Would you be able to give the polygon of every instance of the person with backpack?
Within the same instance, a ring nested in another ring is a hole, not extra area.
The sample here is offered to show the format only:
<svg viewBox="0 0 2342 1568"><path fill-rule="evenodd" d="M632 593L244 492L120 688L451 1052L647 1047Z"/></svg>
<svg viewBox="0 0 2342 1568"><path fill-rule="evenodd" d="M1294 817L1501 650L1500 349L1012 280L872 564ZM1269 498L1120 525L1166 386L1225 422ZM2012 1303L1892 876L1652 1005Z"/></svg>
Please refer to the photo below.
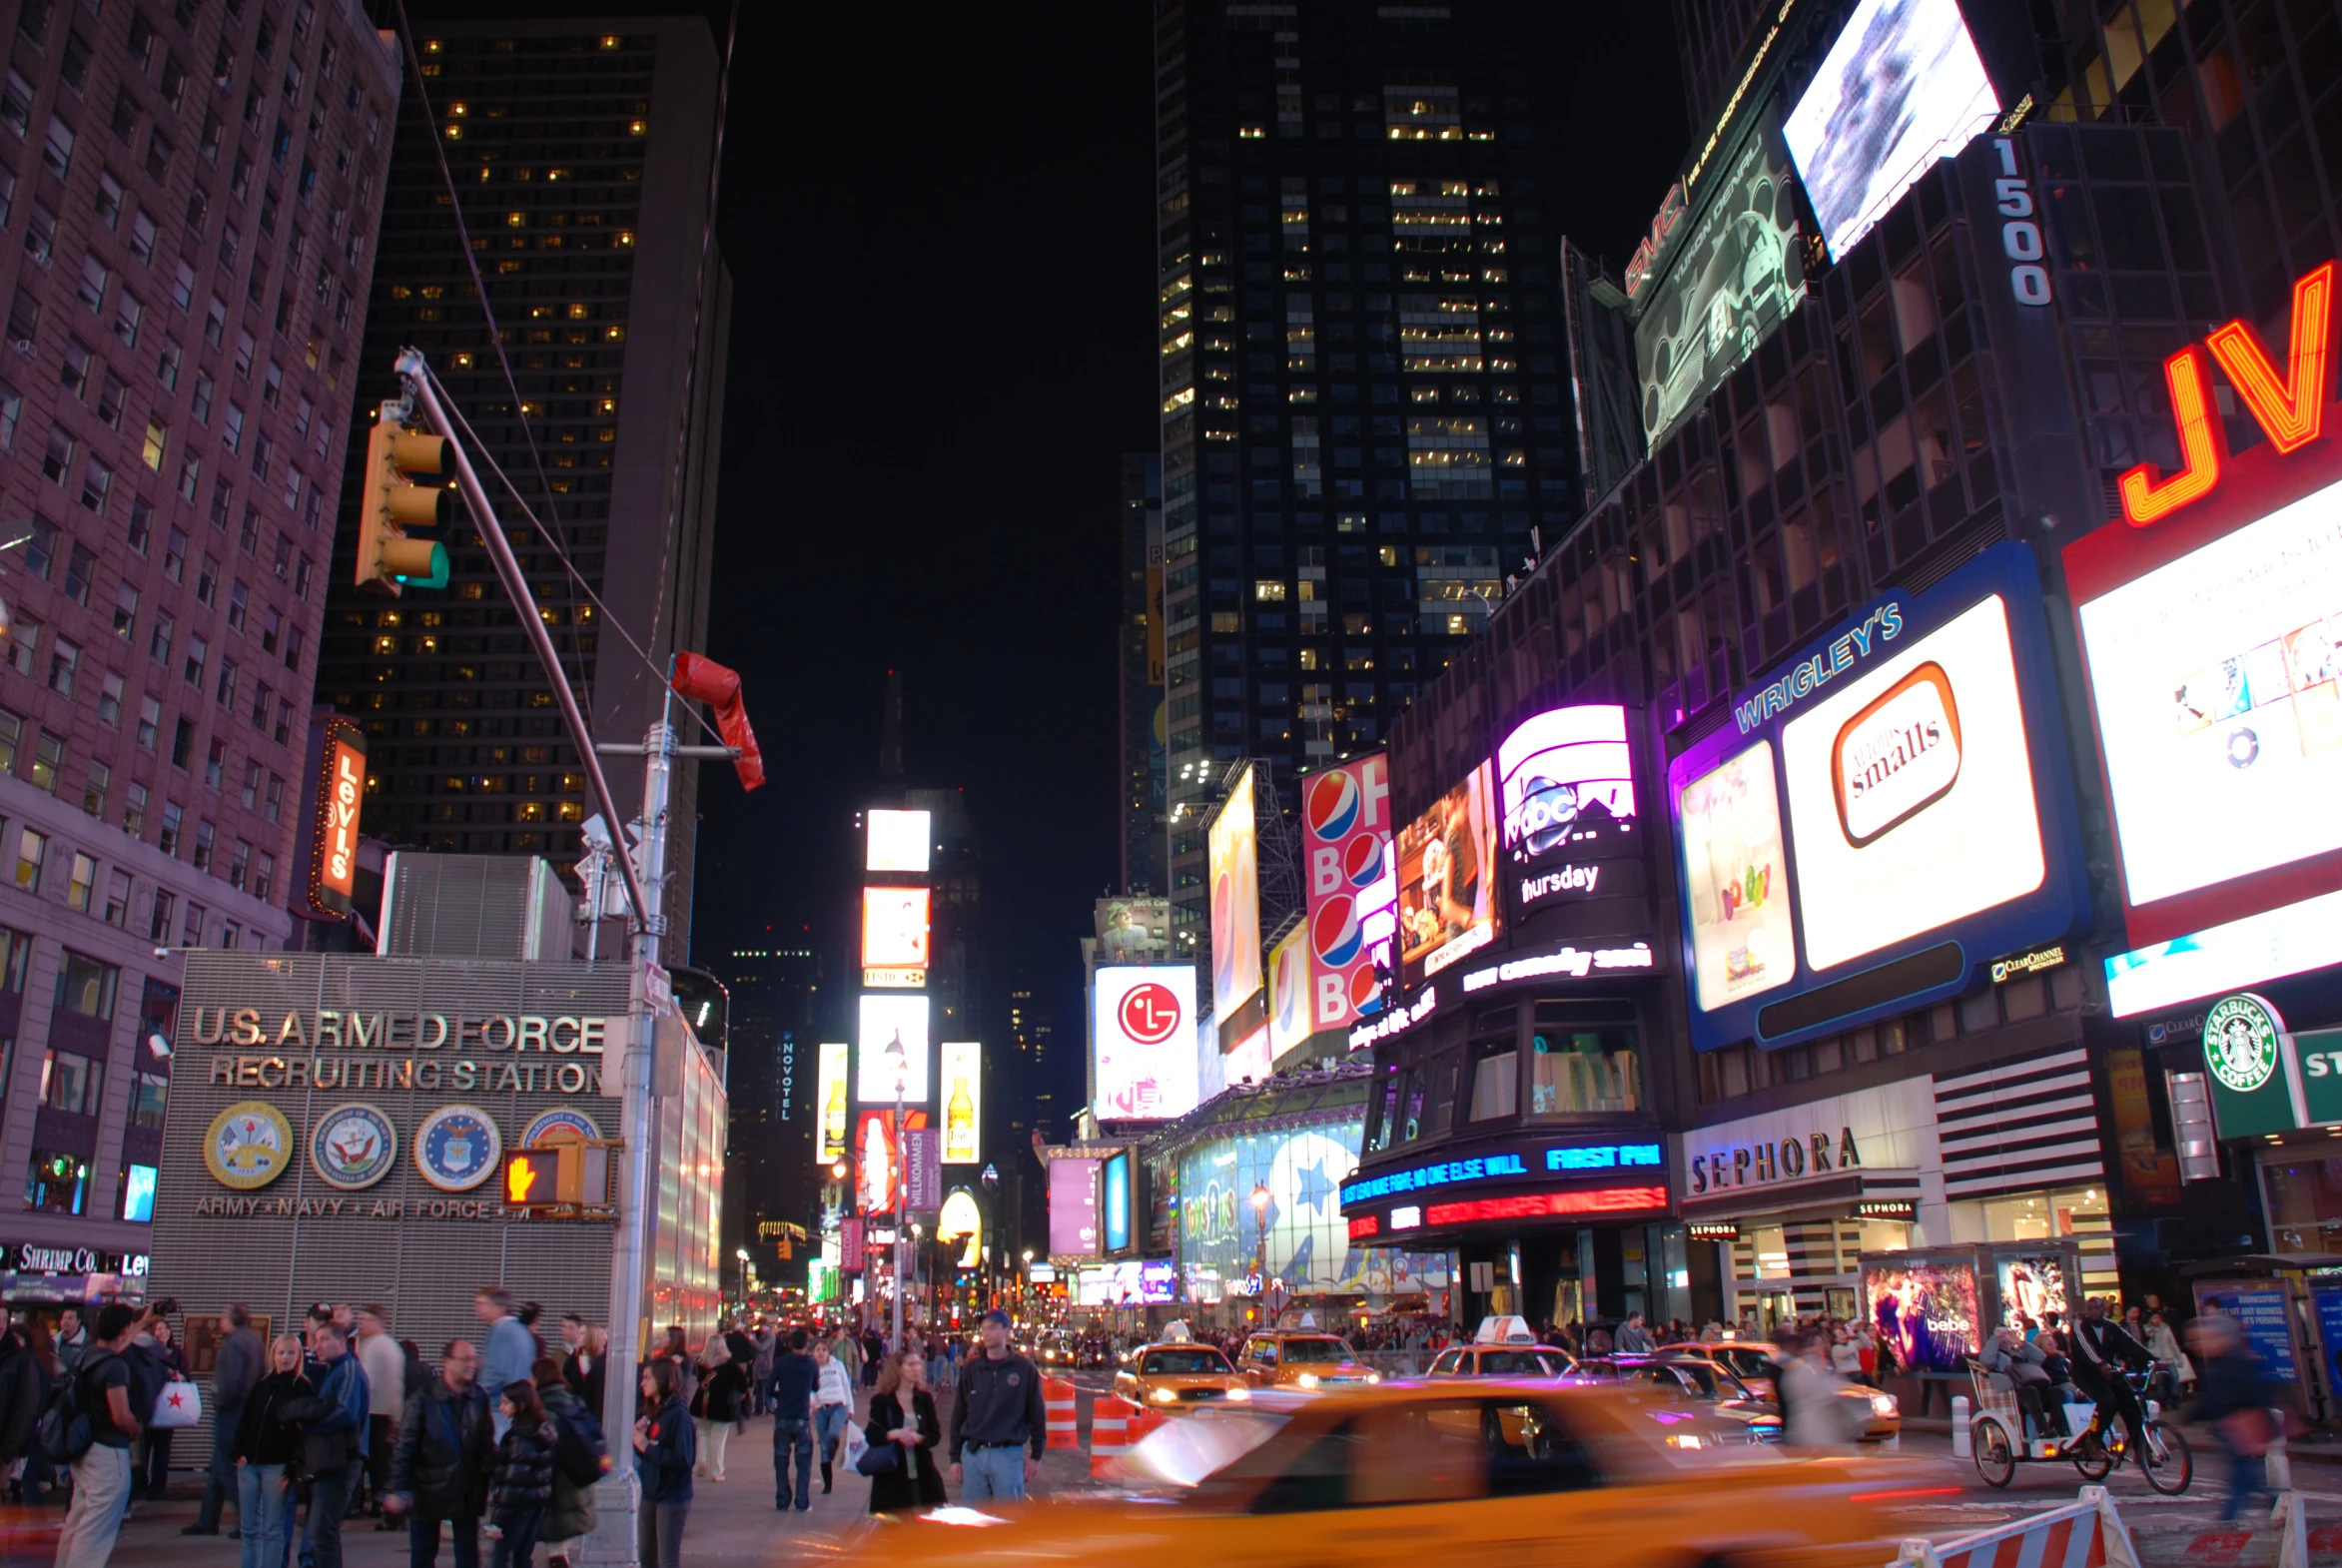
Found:
<svg viewBox="0 0 2342 1568"><path fill-rule="evenodd" d="M608 1455L598 1415L590 1412L566 1382L562 1365L546 1356L535 1363L531 1375L556 1434L551 1498L539 1528L538 1538L547 1548L551 1568L566 1568L569 1558L568 1543L590 1533L596 1521L591 1489L608 1471Z"/></svg>
<svg viewBox="0 0 2342 1568"><path fill-rule="evenodd" d="M302 1443L301 1427L284 1413L289 1404L312 1396L316 1390L304 1372L304 1345L297 1333L280 1333L271 1348L271 1371L250 1389L240 1405L237 1423L227 1440L235 1476L243 1568L280 1568L286 1557L292 1501L292 1469L299 1459Z"/></svg>
<svg viewBox="0 0 2342 1568"><path fill-rule="evenodd" d="M325 1370L314 1397L292 1403L287 1413L304 1424L303 1470L310 1477L310 1498L303 1539L315 1568L342 1568L342 1522L368 1450L370 1393L363 1366L340 1327L329 1321L316 1332L316 1349Z"/></svg>
<svg viewBox="0 0 2342 1568"><path fill-rule="evenodd" d="M529 1568L545 1510L552 1498L556 1432L531 1381L519 1380L505 1386L497 1403L506 1428L497 1445L489 1492L487 1535L494 1541L493 1568Z"/></svg>
<svg viewBox="0 0 2342 1568"><path fill-rule="evenodd" d="M412 1568L434 1568L442 1520L450 1525L455 1568L478 1568L477 1542L494 1448L491 1417L485 1395L475 1382L481 1352L460 1337L447 1342L438 1375L429 1377L403 1403L390 1486L384 1502L388 1512L409 1514L409 1558Z"/></svg>
<svg viewBox="0 0 2342 1568"><path fill-rule="evenodd" d="M70 1464L75 1491L58 1542L54 1568L106 1568L129 1505L132 1480L130 1447L144 1429L132 1403L130 1367L123 1356L139 1326L139 1313L116 1301L100 1308L91 1342L79 1365L59 1381L40 1422L41 1443L53 1462Z"/></svg>

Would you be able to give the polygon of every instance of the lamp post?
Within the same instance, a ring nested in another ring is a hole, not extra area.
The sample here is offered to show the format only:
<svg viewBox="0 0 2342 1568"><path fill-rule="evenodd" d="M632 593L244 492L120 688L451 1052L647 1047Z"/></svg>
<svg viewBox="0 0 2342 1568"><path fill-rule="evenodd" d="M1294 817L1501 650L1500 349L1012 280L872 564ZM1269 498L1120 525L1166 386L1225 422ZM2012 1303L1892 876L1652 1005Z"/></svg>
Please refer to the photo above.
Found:
<svg viewBox="0 0 2342 1568"><path fill-rule="evenodd" d="M1034 1256L1033 1249L1023 1249L1022 1256L1024 1271L1020 1281L1020 1298L1025 1316L1030 1321L1034 1310L1033 1305L1030 1271Z"/></svg>
<svg viewBox="0 0 2342 1568"><path fill-rule="evenodd" d="M894 1285L891 1318L891 1348L900 1352L903 1343L906 1248L908 1244L908 1182L904 1133L907 1086L907 1052L898 1029L882 1051L893 1071L895 1091L895 1133L896 1238L893 1279Z"/></svg>
<svg viewBox="0 0 2342 1568"><path fill-rule="evenodd" d="M1267 1291L1265 1216L1270 1199L1270 1194L1264 1183L1257 1182L1249 1197L1256 1216L1256 1271L1257 1287L1264 1304ZM1267 1319L1263 1315L1262 1328L1268 1327Z"/></svg>
<svg viewBox="0 0 2342 1568"><path fill-rule="evenodd" d="M735 1248L735 1255L740 1264L740 1303L743 1314L747 1310L749 1253L745 1246Z"/></svg>

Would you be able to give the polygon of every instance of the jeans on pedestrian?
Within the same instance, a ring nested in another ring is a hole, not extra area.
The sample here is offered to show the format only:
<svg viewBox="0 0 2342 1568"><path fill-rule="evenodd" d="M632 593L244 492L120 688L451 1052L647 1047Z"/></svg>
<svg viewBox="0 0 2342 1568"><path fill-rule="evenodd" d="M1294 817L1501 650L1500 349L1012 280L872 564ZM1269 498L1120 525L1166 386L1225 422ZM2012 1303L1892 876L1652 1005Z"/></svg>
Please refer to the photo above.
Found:
<svg viewBox="0 0 2342 1568"><path fill-rule="evenodd" d="M350 1500L354 1471L348 1467L316 1476L312 1481L310 1507L304 1538L314 1568L343 1568L342 1524Z"/></svg>
<svg viewBox="0 0 2342 1568"><path fill-rule="evenodd" d="M803 1419L789 1420L776 1417L773 1438L773 1449L776 1478L776 1509L786 1509L793 1504L789 1475L792 1456L795 1466L794 1507L810 1508L810 1485L814 1451L810 1422Z"/></svg>
<svg viewBox="0 0 2342 1568"><path fill-rule="evenodd" d="M211 1459L197 1522L199 1529L218 1529L224 1505L230 1501L238 1501L242 1518L242 1489L233 1452L235 1436L241 1421L242 1405L217 1406L211 1413L213 1419Z"/></svg>
<svg viewBox="0 0 2342 1568"><path fill-rule="evenodd" d="M241 1568L282 1568L292 1499L286 1481L286 1465L249 1463L234 1468L242 1549Z"/></svg>
<svg viewBox="0 0 2342 1568"><path fill-rule="evenodd" d="M1027 1496L1025 1465L1027 1449L1021 1445L1016 1447L966 1447L962 1455L963 1478L961 1500L967 1504L987 1499L1022 1500Z"/></svg>
<svg viewBox="0 0 2342 1568"><path fill-rule="evenodd" d="M95 1444L70 1466L74 1485L72 1501L59 1537L53 1568L105 1568L129 1505L132 1482L131 1457L128 1448Z"/></svg>
<svg viewBox="0 0 2342 1568"><path fill-rule="evenodd" d="M2219 1522L2224 1525L2234 1523L2252 1499L2273 1494L2267 1483L2264 1456L2244 1453L2216 1422L2212 1428L2215 1439L2229 1461L2228 1492Z"/></svg>
<svg viewBox="0 0 2342 1568"><path fill-rule="evenodd" d="M499 1521L501 1533L494 1543L491 1568L529 1568L545 1511L539 1508L509 1515Z"/></svg>
<svg viewBox="0 0 2342 1568"><path fill-rule="evenodd" d="M849 1405L833 1403L816 1407L813 1414L820 1463L832 1464L838 1456L838 1446L851 1419L852 1411Z"/></svg>
<svg viewBox="0 0 2342 1568"><path fill-rule="evenodd" d="M685 1503L673 1504L654 1504L646 1500L641 1504L638 1516L638 1563L641 1568L680 1568L682 1542L689 1505Z"/></svg>
<svg viewBox="0 0 2342 1568"><path fill-rule="evenodd" d="M435 1568L441 1519L417 1516L408 1525L410 1568ZM454 1568L478 1568L478 1534L480 1522L476 1517L446 1520L451 1536Z"/></svg>

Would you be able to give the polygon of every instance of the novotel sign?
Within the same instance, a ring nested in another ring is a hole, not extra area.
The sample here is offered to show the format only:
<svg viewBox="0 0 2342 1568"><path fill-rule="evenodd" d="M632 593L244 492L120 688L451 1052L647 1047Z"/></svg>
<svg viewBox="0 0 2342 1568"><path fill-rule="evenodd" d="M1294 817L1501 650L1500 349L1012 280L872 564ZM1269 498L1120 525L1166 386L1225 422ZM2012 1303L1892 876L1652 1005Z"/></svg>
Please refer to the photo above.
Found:
<svg viewBox="0 0 2342 1568"><path fill-rule="evenodd" d="M1662 1165L1661 1146L1656 1142L1503 1151L1469 1159L1430 1163L1343 1184L1339 1197L1344 1207L1400 1193L1483 1182L1524 1179L1547 1175L1635 1168L1656 1169Z"/></svg>
<svg viewBox="0 0 2342 1568"><path fill-rule="evenodd" d="M2120 475L2119 490L2126 521L2145 528L2207 495L2217 486L2229 453L2209 375L2214 362L2278 453L2289 454L2320 439L2332 385L2337 263L2329 262L2297 281L2293 294L2290 339L2282 374L2253 326L2237 319L2214 330L2202 344L2188 344L2165 360L2165 374L2182 466L2166 476L2152 462L2139 464Z"/></svg>

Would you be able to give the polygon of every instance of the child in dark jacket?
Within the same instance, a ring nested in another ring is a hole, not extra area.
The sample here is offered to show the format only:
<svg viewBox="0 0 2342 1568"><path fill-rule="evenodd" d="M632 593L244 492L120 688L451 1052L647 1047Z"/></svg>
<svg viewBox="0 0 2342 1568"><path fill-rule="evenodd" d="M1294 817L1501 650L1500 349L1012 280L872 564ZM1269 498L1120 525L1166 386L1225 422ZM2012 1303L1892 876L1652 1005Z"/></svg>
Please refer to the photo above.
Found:
<svg viewBox="0 0 2342 1568"><path fill-rule="evenodd" d="M494 1541L493 1568L528 1568L544 1515L552 1497L557 1434L532 1383L519 1379L506 1385L500 1397L501 1411L510 1424L497 1444L488 1503L487 1535Z"/></svg>

